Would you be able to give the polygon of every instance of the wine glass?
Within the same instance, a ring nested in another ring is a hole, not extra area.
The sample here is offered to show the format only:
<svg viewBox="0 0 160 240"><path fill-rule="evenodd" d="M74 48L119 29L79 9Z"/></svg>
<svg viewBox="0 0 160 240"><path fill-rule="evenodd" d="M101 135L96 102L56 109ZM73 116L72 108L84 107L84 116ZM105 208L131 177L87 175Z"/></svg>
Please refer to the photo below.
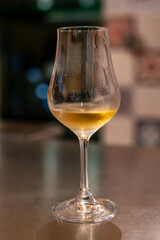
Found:
<svg viewBox="0 0 160 240"><path fill-rule="evenodd" d="M48 104L51 111L55 118L75 133L79 139L80 147L81 172L80 177L80 190L75 198L63 201L58 203L53 206L52 211L53 215L59 219L70 222L87 223L101 222L114 217L117 212L117 205L113 202L107 199L95 199L90 191L88 181L88 151L89 139L96 131L110 120L116 113L120 104L120 92L113 68L110 51L109 38L109 33L107 28L102 27L80 26L74 27L65 27L57 29L57 45L55 61L52 75L48 91Z"/></svg>

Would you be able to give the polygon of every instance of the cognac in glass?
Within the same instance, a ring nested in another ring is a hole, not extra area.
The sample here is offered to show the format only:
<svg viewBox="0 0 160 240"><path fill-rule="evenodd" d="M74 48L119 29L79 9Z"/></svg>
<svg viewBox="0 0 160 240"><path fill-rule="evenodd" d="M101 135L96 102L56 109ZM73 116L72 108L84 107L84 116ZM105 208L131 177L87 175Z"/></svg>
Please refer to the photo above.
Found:
<svg viewBox="0 0 160 240"><path fill-rule="evenodd" d="M115 75L111 58L108 29L103 27L78 26L76 27L64 27L57 30L58 35L57 40L57 47L55 61L52 75L48 91L48 104L51 111L55 118L75 133L79 140L80 146L81 173L80 178L80 188L79 192L75 198L60 202L54 205L52 211L55 216L62 220L71 222L86 223L101 222L114 217L117 212L117 208L116 204L108 199L95 199L90 191L88 181L88 146L90 137L100 128L110 120L116 113L120 104L120 90Z"/></svg>

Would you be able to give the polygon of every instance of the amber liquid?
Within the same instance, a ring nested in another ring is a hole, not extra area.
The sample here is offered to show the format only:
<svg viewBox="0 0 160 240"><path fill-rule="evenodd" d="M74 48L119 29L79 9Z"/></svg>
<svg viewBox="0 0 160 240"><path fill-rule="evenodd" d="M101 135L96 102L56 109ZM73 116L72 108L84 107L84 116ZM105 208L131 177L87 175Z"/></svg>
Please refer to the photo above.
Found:
<svg viewBox="0 0 160 240"><path fill-rule="evenodd" d="M82 137L88 137L90 136L97 130L105 124L114 116L117 111L117 109L111 110L106 110L106 108L102 107L98 107L95 105L84 104L82 105L74 103L76 104L57 104L54 109L50 109L52 113L62 124L66 126L74 132L77 136Z"/></svg>

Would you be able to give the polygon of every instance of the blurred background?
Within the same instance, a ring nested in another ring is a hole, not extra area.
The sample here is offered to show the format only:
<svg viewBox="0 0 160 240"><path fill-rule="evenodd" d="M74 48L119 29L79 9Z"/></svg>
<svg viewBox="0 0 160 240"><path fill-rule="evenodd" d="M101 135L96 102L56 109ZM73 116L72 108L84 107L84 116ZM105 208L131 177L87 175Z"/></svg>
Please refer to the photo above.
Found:
<svg viewBox="0 0 160 240"><path fill-rule="evenodd" d="M160 147L160 27L160 0L154 0L66 0L0 0L0 130L2 135L7 132L9 136L15 137L24 137L33 140L44 139L50 137L58 137L76 139L75 135L69 130L63 127L51 114L48 108L47 101L47 92L54 62L57 34L56 29L63 26L84 25L97 25L109 27L110 33L110 37L112 56L114 67L121 90L122 97L121 106L115 118L94 135L92 139L98 140L107 145L139 146Z"/></svg>

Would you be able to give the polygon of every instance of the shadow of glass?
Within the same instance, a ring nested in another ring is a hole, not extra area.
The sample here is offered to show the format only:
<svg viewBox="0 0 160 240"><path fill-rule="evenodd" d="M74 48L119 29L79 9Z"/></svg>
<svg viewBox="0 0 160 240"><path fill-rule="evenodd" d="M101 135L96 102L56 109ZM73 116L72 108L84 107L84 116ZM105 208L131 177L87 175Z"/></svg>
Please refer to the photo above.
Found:
<svg viewBox="0 0 160 240"><path fill-rule="evenodd" d="M107 222L96 224L77 224L67 223L55 220L47 224L40 228L36 235L36 240L85 240L96 240L94 239L103 240L119 240L122 238L122 234L119 228L115 225L113 223Z"/></svg>

